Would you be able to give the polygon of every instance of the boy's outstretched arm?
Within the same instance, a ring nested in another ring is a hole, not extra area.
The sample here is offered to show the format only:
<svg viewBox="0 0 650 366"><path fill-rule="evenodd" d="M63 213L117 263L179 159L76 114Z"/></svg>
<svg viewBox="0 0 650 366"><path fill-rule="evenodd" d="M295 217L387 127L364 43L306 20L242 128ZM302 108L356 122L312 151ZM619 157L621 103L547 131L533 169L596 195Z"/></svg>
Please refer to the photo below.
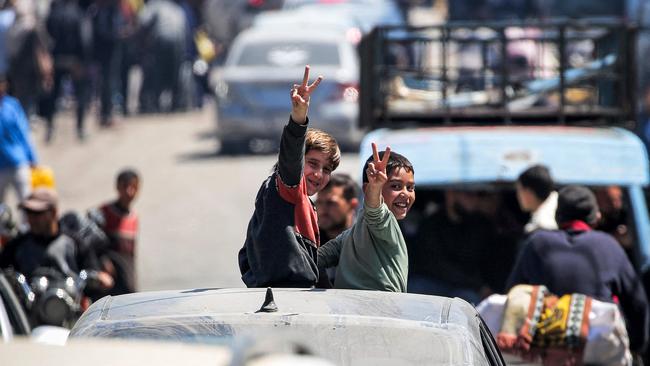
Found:
<svg viewBox="0 0 650 366"><path fill-rule="evenodd" d="M307 115L311 93L318 87L323 78L322 76L318 76L316 80L310 85L308 85L309 78L310 66L306 64L302 84L294 84L291 90L291 96L292 106L291 117L293 121L301 125L305 124L307 121Z"/></svg>
<svg viewBox="0 0 650 366"><path fill-rule="evenodd" d="M301 84L294 84L290 92L290 96L292 105L291 116L291 120L288 125L284 129L280 145L280 150L278 166L280 178L282 179L283 183L289 186L294 186L299 183L302 173L304 157L304 139L306 131L307 115L311 93L315 90L323 78L321 75L310 85L308 84L310 66L306 65L303 80Z"/></svg>
<svg viewBox="0 0 650 366"><path fill-rule="evenodd" d="M390 155L390 147L387 147L382 159L380 160L376 145L373 141L372 145L373 153L373 162L369 163L366 172L368 178L368 182L364 191L366 206L373 208L377 208L381 205L382 201L381 195L383 186L388 180L386 168Z"/></svg>

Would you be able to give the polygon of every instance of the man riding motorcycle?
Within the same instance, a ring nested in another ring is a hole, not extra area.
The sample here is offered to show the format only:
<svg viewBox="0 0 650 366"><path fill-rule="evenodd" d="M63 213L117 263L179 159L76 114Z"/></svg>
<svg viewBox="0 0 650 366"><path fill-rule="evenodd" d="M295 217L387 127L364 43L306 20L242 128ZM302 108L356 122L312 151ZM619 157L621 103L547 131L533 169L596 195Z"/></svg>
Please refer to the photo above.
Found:
<svg viewBox="0 0 650 366"><path fill-rule="evenodd" d="M10 268L26 277L28 284L34 276L40 276L44 273L49 273L61 278L78 278L81 269L95 269L99 268L93 245L80 243L68 234L76 232L68 229L66 234L62 228L70 228L69 221L59 221L57 208L58 198L54 190L47 188L38 188L18 206L25 212L29 226L29 231L19 235L7 243L0 253L0 268L6 270ZM97 272L95 277L100 287L109 288L113 285L113 278L105 272Z"/></svg>

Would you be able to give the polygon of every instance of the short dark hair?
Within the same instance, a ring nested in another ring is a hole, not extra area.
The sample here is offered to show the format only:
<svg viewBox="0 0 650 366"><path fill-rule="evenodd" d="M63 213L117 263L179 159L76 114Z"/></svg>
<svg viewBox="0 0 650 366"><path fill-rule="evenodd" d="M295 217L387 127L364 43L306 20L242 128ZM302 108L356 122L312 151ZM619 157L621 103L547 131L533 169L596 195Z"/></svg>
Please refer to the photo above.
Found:
<svg viewBox="0 0 650 366"><path fill-rule="evenodd" d="M556 212L556 222L560 225L575 220L579 220L591 225L595 225L598 218L599 209L595 195L588 187L574 185L572 186L567 186L561 189L558 194L558 204Z"/></svg>
<svg viewBox="0 0 650 366"><path fill-rule="evenodd" d="M391 151L388 163L387 162L386 172L388 176L395 170L399 168L403 168L408 172L414 173L414 169L412 164L407 158L400 154L393 151ZM363 168L363 183L368 183L367 170L369 163L374 161L372 154L366 161ZM378 152L380 160L384 155L385 151Z"/></svg>
<svg viewBox="0 0 650 366"><path fill-rule="evenodd" d="M329 190L334 187L343 187L343 197L348 201L349 201L355 198L359 198L360 194L360 188L358 184L352 179L350 175L343 173L335 173L337 174L332 174L330 180L327 185L323 188L321 192L325 192Z"/></svg>
<svg viewBox="0 0 650 366"><path fill-rule="evenodd" d="M139 180L139 175L136 170L131 168L127 168L120 171L117 176L116 181L116 185L126 184L132 180L134 179Z"/></svg>
<svg viewBox="0 0 650 366"><path fill-rule="evenodd" d="M554 189L554 183L549 170L546 166L539 164L530 167L520 174L517 180L521 185L523 187L531 190L540 201L544 201Z"/></svg>

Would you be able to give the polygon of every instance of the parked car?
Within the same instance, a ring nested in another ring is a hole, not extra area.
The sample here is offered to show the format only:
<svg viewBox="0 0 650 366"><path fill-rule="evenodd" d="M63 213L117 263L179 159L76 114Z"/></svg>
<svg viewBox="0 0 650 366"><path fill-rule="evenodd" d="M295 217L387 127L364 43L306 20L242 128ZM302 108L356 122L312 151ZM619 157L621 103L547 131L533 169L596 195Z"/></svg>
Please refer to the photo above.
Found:
<svg viewBox="0 0 650 366"><path fill-rule="evenodd" d="M323 75L324 79L310 99L310 126L322 129L332 134L343 147L356 148L362 134L357 125L358 109L358 57L354 47L346 38L345 33L331 29L310 30L300 27L300 31L293 30L290 24L279 29L275 27L249 29L237 37L223 67L218 69L213 76L217 108L217 136L220 141L223 152L239 152L247 150L255 152L267 152L277 149L282 128L288 121L290 109L289 91L292 85L302 79L305 64L311 65L313 75Z"/></svg>
<svg viewBox="0 0 650 366"><path fill-rule="evenodd" d="M351 14L357 17L361 21L362 25L361 29L364 34L370 32L375 26L402 26L406 25L406 18L395 1L391 0L342 0L338 1L316 0L285 0L282 9L303 9L307 8L318 9L317 11L326 11L337 12L341 14Z"/></svg>
<svg viewBox="0 0 650 366"><path fill-rule="evenodd" d="M291 26L295 27L297 26L312 29L336 29L345 34L347 39L355 45L359 43L362 37L362 31L364 24L357 13L336 11L338 10L330 7L308 6L295 9L279 11L271 11L262 13L255 17L252 24L253 28L282 28Z"/></svg>
<svg viewBox="0 0 650 366"><path fill-rule="evenodd" d="M128 339L170 340L193 343L236 344L247 338L266 343L282 339L294 339L295 350L321 357L337 365L442 365L505 365L488 330L474 308L463 300L411 294L353 290L289 289L238 289L199 289L183 291L167 291L140 293L104 298L92 305L71 331L71 340L90 337L102 337Z"/></svg>

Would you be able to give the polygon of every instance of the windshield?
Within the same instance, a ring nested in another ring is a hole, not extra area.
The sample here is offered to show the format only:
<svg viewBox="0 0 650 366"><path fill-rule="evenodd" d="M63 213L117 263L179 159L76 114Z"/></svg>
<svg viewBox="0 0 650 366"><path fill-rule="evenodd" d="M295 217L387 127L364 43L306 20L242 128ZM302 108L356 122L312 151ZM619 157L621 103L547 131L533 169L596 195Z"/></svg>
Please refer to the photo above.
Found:
<svg viewBox="0 0 650 366"><path fill-rule="evenodd" d="M315 4L324 5L348 4L357 5L375 5L387 2L384 0L285 0L283 8L288 9L293 9L301 7L307 5L311 5Z"/></svg>
<svg viewBox="0 0 650 366"><path fill-rule="evenodd" d="M265 42L248 43L234 63L239 66L262 66L281 67L302 65L306 64L315 65L340 65L340 60L339 51L337 45L333 43L319 42L297 42L293 43L285 42Z"/></svg>

